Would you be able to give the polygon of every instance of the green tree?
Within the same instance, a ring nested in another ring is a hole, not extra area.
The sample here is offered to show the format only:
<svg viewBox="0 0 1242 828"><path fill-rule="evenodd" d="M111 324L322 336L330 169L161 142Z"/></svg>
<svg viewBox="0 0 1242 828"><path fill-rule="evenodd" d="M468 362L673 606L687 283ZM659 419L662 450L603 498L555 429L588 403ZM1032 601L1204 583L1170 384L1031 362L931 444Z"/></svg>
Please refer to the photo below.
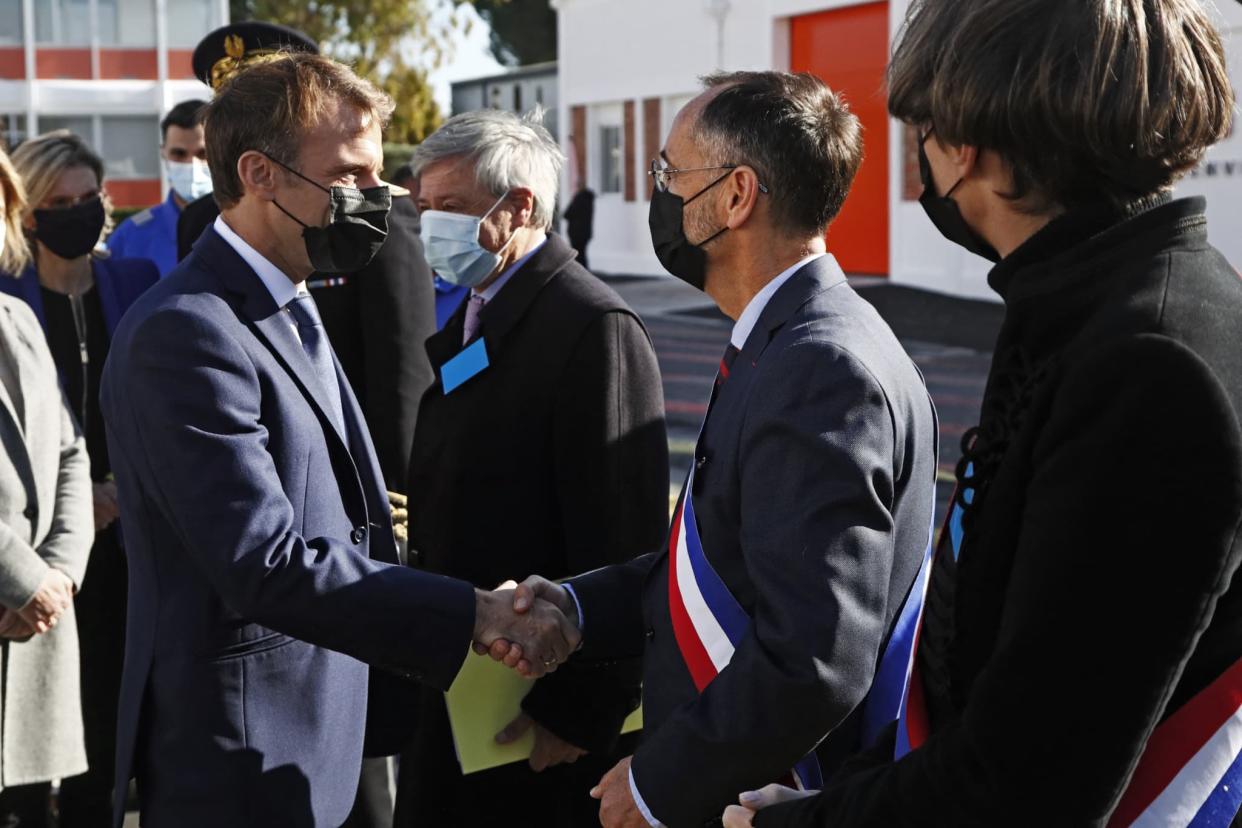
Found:
<svg viewBox="0 0 1242 828"><path fill-rule="evenodd" d="M395 142L417 143L441 125L442 115L427 80L428 67L438 66L447 56L455 17L438 23L431 14L432 0L229 0L232 21L259 20L279 23L300 30L319 43L323 53L353 65L358 74L373 81L394 99L396 107L385 139ZM420 61L410 59L409 50L418 49Z"/></svg>
<svg viewBox="0 0 1242 828"><path fill-rule="evenodd" d="M490 49L497 60L512 67L557 60L557 17L548 0L474 0L473 4L481 16L491 26Z"/></svg>

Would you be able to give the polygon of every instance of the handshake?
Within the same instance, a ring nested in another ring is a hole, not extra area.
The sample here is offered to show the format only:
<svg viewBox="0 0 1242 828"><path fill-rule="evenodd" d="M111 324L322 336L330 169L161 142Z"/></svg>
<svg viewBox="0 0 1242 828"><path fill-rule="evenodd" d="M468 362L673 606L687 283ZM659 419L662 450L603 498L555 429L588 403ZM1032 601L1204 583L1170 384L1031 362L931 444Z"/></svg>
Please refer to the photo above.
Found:
<svg viewBox="0 0 1242 828"><path fill-rule="evenodd" d="M473 638L475 652L503 663L525 677L536 678L553 671L576 651L581 643L580 622L575 602L566 588L538 576L532 576L519 585L511 581L503 584L494 591L476 590L476 617Z"/></svg>
<svg viewBox="0 0 1242 828"><path fill-rule="evenodd" d="M75 588L72 580L60 570L49 568L33 597L19 610L0 608L0 639L24 641L36 634L43 634L55 627L60 618L72 605Z"/></svg>

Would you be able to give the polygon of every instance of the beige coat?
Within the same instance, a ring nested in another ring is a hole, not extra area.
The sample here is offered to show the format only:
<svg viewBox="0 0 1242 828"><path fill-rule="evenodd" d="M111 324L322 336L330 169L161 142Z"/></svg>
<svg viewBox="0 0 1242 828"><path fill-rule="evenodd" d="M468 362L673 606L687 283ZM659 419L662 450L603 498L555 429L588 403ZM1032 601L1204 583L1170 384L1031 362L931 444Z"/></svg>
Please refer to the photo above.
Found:
<svg viewBox="0 0 1242 828"><path fill-rule="evenodd" d="M64 402L55 367L43 333L33 312L21 301L0 294L0 359L10 355L22 393L22 406L15 405L4 382L0 382L0 438L5 446L0 461L0 603L10 609L22 607L34 596L49 566L62 570L80 586L94 534L89 460L85 445ZM52 631L23 643L5 642L0 649L0 788L81 774L87 769L81 714L77 628L71 609Z"/></svg>

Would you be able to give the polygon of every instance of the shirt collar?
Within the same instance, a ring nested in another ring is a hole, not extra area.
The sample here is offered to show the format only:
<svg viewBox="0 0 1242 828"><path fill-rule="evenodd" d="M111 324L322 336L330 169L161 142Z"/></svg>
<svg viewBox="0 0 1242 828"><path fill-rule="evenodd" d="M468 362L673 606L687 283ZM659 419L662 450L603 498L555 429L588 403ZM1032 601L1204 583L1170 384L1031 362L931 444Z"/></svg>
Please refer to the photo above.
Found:
<svg viewBox="0 0 1242 828"><path fill-rule="evenodd" d="M284 272L273 264L238 235L225 221L222 214L215 219L213 226L216 232L229 244L256 273L271 295L278 308L283 308L304 290L304 283L295 285Z"/></svg>
<svg viewBox="0 0 1242 828"><path fill-rule="evenodd" d="M485 303L490 302L513 275L547 243L547 237L545 233L543 238L526 254L507 268L496 280L483 291L473 291L475 295L481 296Z"/></svg>
<svg viewBox="0 0 1242 828"><path fill-rule="evenodd" d="M730 341L733 346L741 350L767 304L775 293L785 282L806 265L828 254L817 253L809 255L778 275L764 286L749 302L737 320L733 328Z"/></svg>

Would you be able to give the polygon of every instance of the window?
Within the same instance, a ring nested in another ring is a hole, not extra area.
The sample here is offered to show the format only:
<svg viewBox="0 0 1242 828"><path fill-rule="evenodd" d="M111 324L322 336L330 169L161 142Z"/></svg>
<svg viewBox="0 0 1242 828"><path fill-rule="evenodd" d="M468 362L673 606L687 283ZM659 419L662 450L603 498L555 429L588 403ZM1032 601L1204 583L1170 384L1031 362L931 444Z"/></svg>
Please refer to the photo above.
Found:
<svg viewBox="0 0 1242 828"><path fill-rule="evenodd" d="M206 34L225 24L220 15L220 5L218 0L167 0L167 33L169 46L173 48L193 48Z"/></svg>
<svg viewBox="0 0 1242 828"><path fill-rule="evenodd" d="M623 158L621 140L622 131L620 126L601 126L600 131L600 193L622 193L622 176Z"/></svg>
<svg viewBox="0 0 1242 828"><path fill-rule="evenodd" d="M97 0L100 44L107 47L145 47L150 48L156 45L154 0Z"/></svg>
<svg viewBox="0 0 1242 828"><path fill-rule="evenodd" d="M94 139L93 120L91 116L72 116L39 116L38 121L38 127L40 134L62 129L66 129L82 138L87 144L93 147L95 143Z"/></svg>
<svg viewBox="0 0 1242 828"><path fill-rule="evenodd" d="M0 44L7 45L19 45L23 43L23 0L0 0Z"/></svg>
<svg viewBox="0 0 1242 828"><path fill-rule="evenodd" d="M36 39L37 43L60 46L89 46L91 41L90 32L90 0L41 0L34 4Z"/></svg>
<svg viewBox="0 0 1242 828"><path fill-rule="evenodd" d="M106 177L121 179L151 179L160 177L159 136L159 120L152 116L100 116L100 153L104 160Z"/></svg>
<svg viewBox="0 0 1242 828"><path fill-rule="evenodd" d="M26 138L26 116L21 114L0 114L0 146L9 152Z"/></svg>

